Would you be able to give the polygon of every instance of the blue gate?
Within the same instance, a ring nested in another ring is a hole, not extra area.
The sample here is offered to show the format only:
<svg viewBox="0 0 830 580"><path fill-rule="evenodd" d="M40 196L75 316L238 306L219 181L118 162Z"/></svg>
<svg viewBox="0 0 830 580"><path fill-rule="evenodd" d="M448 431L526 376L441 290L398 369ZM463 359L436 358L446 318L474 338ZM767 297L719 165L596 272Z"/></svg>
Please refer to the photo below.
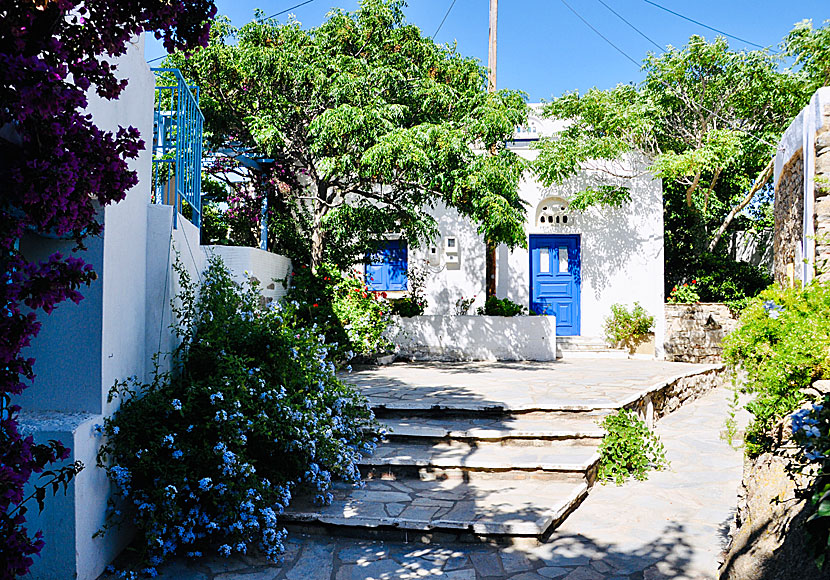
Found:
<svg viewBox="0 0 830 580"><path fill-rule="evenodd" d="M529 244L531 280L530 297L530 306L532 311L539 314L556 316L557 334L561 336L580 336L580 304L581 272L580 239L579 235L531 235Z"/></svg>

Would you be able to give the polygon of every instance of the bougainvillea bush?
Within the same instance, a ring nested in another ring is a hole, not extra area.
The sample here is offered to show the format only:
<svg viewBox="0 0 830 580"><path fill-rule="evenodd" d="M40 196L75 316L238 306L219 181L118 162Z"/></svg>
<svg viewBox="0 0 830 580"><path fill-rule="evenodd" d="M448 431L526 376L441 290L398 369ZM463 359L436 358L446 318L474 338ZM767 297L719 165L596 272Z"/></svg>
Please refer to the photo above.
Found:
<svg viewBox="0 0 830 580"><path fill-rule="evenodd" d="M746 452L752 456L771 449L775 440L770 431L777 421L800 407L806 397L802 390L816 380L830 377L830 288L826 284L812 283L808 287L782 290L776 285L765 290L742 312L738 328L727 336L724 342L724 360L735 370L745 372L745 380L741 386L745 391L754 395L747 408L754 417L745 434Z"/></svg>
<svg viewBox="0 0 830 580"><path fill-rule="evenodd" d="M209 19L215 14L214 0L6 0L0 6L0 183L0 251L4 280L0 287L4 315L0 319L0 509L0 579L26 574L45 542L40 533L31 535L25 526L25 504L30 498L42 503L43 491L24 497L23 488L33 473L47 476L37 489L66 481L77 467L45 475L45 467L68 456L69 451L58 444L40 445L18 433L18 407L11 404L11 396L19 393L35 379L34 360L21 354L40 328L39 310L48 314L59 302L82 299L79 289L95 280L95 272L79 258L56 253L42 263L29 262L19 251L18 241L28 229L74 239L79 248L86 236L98 234L103 226L95 220L101 206L121 200L137 179L125 161L136 156L143 145L135 128L126 127L111 133L100 130L85 111L89 90L106 99L117 98L128 82L120 77L111 59L125 53L131 39L143 31L155 31L169 50L189 50L208 41Z"/></svg>
<svg viewBox="0 0 830 580"><path fill-rule="evenodd" d="M385 336L385 331L391 324L392 305L386 300L385 293L371 292L362 280L352 274L341 272L339 268L330 264L323 264L315 271L305 266L298 266L285 282L288 288L287 298L296 304L298 316L307 325L317 325L326 336L326 341L335 348L334 352L338 360L346 362L356 356L364 358L388 351L393 346Z"/></svg>
<svg viewBox="0 0 830 580"><path fill-rule="evenodd" d="M376 425L366 400L336 378L325 336L313 325L309 328L299 325L296 306L290 302L264 304L256 288L243 289L235 285L217 257L204 275L198 300L186 275L182 279L184 289L179 330L184 339L176 358L182 363L180 375L158 374L150 384L122 383L113 388L112 396L121 398L120 410L102 426L107 439L99 457L123 500L111 514L109 526L118 524L123 516L138 528L139 569L150 575L168 555L182 554L194 557L203 553L236 554L257 553L276 561L282 552L285 535L278 518L296 490L309 490L323 503L331 501L330 486L334 477L357 483L360 478L357 462L375 447Z"/></svg>

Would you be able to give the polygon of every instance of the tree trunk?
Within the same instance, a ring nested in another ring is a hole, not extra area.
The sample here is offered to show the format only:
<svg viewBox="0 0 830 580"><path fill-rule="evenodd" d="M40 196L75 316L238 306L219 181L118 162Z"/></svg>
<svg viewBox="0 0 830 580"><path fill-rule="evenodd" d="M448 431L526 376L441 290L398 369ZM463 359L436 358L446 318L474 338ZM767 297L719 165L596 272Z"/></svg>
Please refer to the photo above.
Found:
<svg viewBox="0 0 830 580"><path fill-rule="evenodd" d="M752 200L757 192L766 184L772 175L774 168L775 157L773 156L764 169L760 172L753 185L747 194L738 205L733 208L726 217L724 221L715 234L708 247L709 252L714 251L722 236L733 220Z"/></svg>
<svg viewBox="0 0 830 580"><path fill-rule="evenodd" d="M486 287L485 298L489 298L495 296L496 292L496 245L488 241L486 244L485 269Z"/></svg>
<svg viewBox="0 0 830 580"><path fill-rule="evenodd" d="M317 196L314 202L314 208L311 241L311 268L313 273L316 273L319 267L323 262L325 247L325 233L323 230L323 219L328 212L329 207L326 202L326 198L328 191L328 182L320 181L317 185Z"/></svg>

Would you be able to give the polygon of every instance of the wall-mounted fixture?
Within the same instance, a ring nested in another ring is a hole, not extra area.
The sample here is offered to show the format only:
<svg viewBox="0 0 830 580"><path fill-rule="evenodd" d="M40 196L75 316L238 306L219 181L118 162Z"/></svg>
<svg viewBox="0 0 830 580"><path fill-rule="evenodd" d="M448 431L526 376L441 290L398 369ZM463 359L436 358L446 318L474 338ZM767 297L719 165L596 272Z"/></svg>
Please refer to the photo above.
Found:
<svg viewBox="0 0 830 580"><path fill-rule="evenodd" d="M444 261L449 266L458 266L460 263L458 238L455 236L446 236L444 239Z"/></svg>
<svg viewBox="0 0 830 580"><path fill-rule="evenodd" d="M440 265L440 251L438 246L430 246L427 250L427 260L430 265L435 266Z"/></svg>

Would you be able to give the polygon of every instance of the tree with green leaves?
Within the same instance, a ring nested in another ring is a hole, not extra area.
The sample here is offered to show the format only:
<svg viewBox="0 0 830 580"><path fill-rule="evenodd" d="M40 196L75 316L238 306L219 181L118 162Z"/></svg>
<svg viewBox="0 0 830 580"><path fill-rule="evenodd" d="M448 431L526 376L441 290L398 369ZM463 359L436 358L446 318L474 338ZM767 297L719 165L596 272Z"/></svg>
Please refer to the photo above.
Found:
<svg viewBox="0 0 830 580"><path fill-rule="evenodd" d="M326 259L342 265L356 260L389 231L402 232L413 245L436 235L436 222L425 209L440 202L473 219L484 238L513 247L524 244L525 208L517 189L525 164L504 143L527 115L525 99L519 92L503 90L489 95L486 90L486 72L477 60L461 56L454 46L438 45L404 20L402 0L362 0L357 11L333 10L321 26L305 31L295 19L283 24L261 17L237 30L221 19L213 28L209 47L188 59L178 54L171 59L200 90L209 147L230 159L222 174L241 173L243 178L225 177L229 187L253 189L273 207L280 207L281 225L307 223L308 255L314 268ZM491 148L493 155L480 154Z"/></svg>
<svg viewBox="0 0 830 580"><path fill-rule="evenodd" d="M768 50L732 51L722 36L710 42L696 35L682 48L669 47L662 55L649 54L644 61L645 80L638 85L620 85L608 90L591 89L584 94L567 93L545 105L544 115L568 120L568 126L557 137L543 140L534 168L544 184L553 185L573 176L590 160L606 161L594 173L596 182L575 195L571 202L576 209L594 205L619 206L629 199L629 191L615 173L610 185L605 173L614 173L614 161L632 153L645 160L651 174L663 179L667 232L667 269L715 251L728 228L745 213L745 209L764 192L771 199L770 181L777 142L785 128L809 98L810 88L805 75L782 69L781 58ZM793 51L815 78L824 61L809 52L822 42L823 36L804 24L789 36Z"/></svg>

